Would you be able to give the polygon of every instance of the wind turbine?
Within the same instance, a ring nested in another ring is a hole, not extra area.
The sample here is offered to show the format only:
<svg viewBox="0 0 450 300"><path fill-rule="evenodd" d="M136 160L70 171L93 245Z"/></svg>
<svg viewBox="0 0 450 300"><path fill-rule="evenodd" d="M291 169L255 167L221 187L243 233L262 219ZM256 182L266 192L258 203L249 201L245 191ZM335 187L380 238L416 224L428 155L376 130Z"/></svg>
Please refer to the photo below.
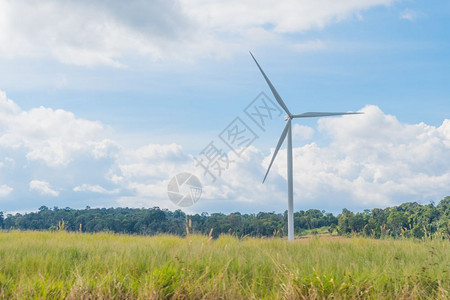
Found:
<svg viewBox="0 0 450 300"><path fill-rule="evenodd" d="M287 114L285 117L286 123L278 142L266 173L263 180L264 183L277 154L287 135L287 174L288 196L288 240L294 240L294 224L293 201L293 171L292 148L292 136L291 123L292 119L299 118L321 117L332 116L356 114L362 114L362 112L308 112L300 114L292 114L287 107L271 82L264 72L251 52L250 53L252 57L259 69L270 88L275 98L279 104Z"/></svg>

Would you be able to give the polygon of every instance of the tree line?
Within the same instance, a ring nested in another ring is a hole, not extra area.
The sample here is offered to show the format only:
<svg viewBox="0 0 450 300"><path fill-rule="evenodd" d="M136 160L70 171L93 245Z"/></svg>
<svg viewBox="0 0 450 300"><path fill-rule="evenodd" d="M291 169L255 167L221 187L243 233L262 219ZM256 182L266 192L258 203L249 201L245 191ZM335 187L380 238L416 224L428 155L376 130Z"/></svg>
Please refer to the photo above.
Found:
<svg viewBox="0 0 450 300"><path fill-rule="evenodd" d="M263 237L287 235L287 213L262 212L255 214L242 214L238 212L228 214L216 213L210 214L206 213L187 215L180 210L172 211L156 207L147 209L141 208L92 208L78 209L41 206L38 211L24 214L5 215L0 211L0 229L5 230L63 230L85 232L108 232L145 235L166 234L185 235L191 233L211 234L214 238L224 233L234 234L240 237L247 236ZM354 213L346 209L336 216L317 209L302 210L294 213L294 226L296 235L326 231L341 235L355 234L379 238L387 236L398 238L402 237L421 238L439 235L444 238L450 238L450 196L441 200L438 205L430 204L422 205L415 202L404 203L398 206L381 209L377 208Z"/></svg>

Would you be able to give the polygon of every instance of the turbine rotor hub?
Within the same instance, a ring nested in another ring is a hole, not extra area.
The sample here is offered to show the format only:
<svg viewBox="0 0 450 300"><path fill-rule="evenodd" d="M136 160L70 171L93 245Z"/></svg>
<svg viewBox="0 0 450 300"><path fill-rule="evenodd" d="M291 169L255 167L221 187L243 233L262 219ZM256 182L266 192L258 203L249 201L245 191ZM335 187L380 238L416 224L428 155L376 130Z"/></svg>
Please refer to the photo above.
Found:
<svg viewBox="0 0 450 300"><path fill-rule="evenodd" d="M292 119L292 117L288 115L287 114L284 118L285 121L287 121L291 119Z"/></svg>

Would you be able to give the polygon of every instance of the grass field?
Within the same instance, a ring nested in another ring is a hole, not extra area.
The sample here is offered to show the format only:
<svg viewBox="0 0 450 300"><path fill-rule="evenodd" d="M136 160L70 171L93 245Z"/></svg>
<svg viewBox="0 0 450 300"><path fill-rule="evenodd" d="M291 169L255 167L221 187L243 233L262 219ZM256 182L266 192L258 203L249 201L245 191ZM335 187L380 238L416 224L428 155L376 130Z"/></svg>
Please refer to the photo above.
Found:
<svg viewBox="0 0 450 300"><path fill-rule="evenodd" d="M164 299L171 298L202 299L249 299L272 298L299 299L331 298L448 299L450 286L450 250L448 241L376 240L361 238L335 238L329 237L302 239L291 243L281 239L237 239L231 236L223 236L215 241L206 236L191 235L186 238L171 236L157 236L153 237L104 234L82 234L62 232L0 232L0 298L71 299L113 298L118 299Z"/></svg>

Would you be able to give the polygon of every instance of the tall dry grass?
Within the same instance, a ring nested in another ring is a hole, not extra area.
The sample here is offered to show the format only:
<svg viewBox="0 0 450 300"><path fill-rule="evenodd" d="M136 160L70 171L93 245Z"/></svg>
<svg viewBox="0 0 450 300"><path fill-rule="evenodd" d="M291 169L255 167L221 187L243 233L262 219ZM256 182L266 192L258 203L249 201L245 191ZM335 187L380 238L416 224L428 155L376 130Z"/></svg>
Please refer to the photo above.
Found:
<svg viewBox="0 0 450 300"><path fill-rule="evenodd" d="M264 239L248 238L240 240L232 236L222 236L215 241L206 236L190 235L186 238L162 235L153 237L106 234L85 234L61 232L13 232L0 232L0 298L24 299L28 298L47 299L168 299L172 298L195 299L270 299L274 298L295 299L334 299L338 298L399 299L448 299L450 286L449 241L377 240L361 238L342 238L338 239L314 238L291 243L283 239Z"/></svg>

